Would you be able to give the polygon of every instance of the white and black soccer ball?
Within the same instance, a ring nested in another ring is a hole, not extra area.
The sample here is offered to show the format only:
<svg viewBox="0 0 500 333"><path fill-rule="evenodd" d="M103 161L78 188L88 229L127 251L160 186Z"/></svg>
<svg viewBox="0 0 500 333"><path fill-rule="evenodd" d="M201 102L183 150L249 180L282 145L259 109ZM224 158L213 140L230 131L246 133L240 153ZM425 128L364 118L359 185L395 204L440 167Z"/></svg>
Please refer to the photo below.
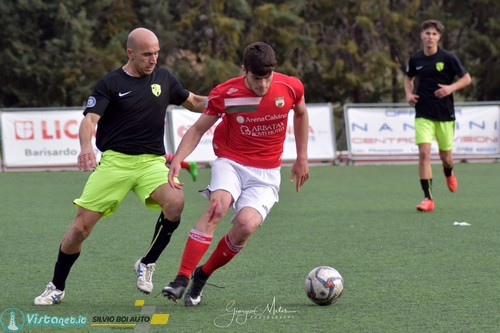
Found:
<svg viewBox="0 0 500 333"><path fill-rule="evenodd" d="M313 269L307 276L305 282L305 290L308 298L313 302L319 305L328 305L332 304L338 300L342 294L344 287L344 283L343 278L339 272L335 268L327 266L320 266Z"/></svg>

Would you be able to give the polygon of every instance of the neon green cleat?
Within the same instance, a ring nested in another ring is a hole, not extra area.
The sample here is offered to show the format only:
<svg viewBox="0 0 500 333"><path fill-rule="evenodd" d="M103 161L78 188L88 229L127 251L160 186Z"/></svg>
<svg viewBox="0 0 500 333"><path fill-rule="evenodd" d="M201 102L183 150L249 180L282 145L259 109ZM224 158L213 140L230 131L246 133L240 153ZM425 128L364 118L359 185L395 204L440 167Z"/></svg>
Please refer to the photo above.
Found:
<svg viewBox="0 0 500 333"><path fill-rule="evenodd" d="M194 182L197 180L198 173L198 169L197 164L196 162L188 162L189 166L188 172L190 173Z"/></svg>

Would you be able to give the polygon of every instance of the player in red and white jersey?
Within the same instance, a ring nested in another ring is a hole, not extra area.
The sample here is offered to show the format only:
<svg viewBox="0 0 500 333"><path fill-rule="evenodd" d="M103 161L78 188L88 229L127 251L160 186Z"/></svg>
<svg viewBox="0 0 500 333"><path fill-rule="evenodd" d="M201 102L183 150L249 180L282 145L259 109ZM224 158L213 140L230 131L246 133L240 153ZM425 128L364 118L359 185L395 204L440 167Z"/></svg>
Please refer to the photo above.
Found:
<svg viewBox="0 0 500 333"><path fill-rule="evenodd" d="M212 116L222 116L222 124L216 128L213 141L214 153L219 157L224 157L245 165L260 168L275 168L280 166L286 132L289 111L302 102L304 91L303 85L297 78L278 73L272 73L272 82L267 93L261 96L253 92L251 88L246 86L246 76L232 79L218 86L210 93L207 107L203 113Z"/></svg>
<svg viewBox="0 0 500 333"><path fill-rule="evenodd" d="M276 62L274 50L266 43L256 42L246 47L243 56L243 76L231 79L215 87L209 95L207 105L202 115L185 134L170 165L169 184L175 188L183 186L174 180L181 170L180 164L197 146L203 134L222 118L214 133L213 148L217 158L211 165L211 180L206 192L210 204L190 232L177 276L163 291L163 295L176 302L181 299L191 277L191 284L185 296L185 306L197 306L201 301L202 291L209 276L216 270L226 264L241 251L255 230L263 223L274 204L278 202L281 176L280 169L288 118L291 109L293 113L297 157L292 166L290 181L295 183L297 193L309 176L307 153L309 123L302 82L296 78L275 72ZM226 214L230 207L235 211L232 221L233 225L229 232L221 238L207 262L200 266L199 262L210 247L216 227Z"/></svg>

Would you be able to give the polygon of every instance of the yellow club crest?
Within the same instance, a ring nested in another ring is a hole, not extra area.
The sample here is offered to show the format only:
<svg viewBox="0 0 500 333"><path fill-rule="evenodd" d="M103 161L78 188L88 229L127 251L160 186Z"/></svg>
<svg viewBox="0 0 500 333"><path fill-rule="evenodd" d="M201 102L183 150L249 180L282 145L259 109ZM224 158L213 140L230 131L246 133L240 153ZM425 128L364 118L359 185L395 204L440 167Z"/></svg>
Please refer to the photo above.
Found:
<svg viewBox="0 0 500 333"><path fill-rule="evenodd" d="M152 92L157 98L161 93L161 86L158 84L152 84L151 87Z"/></svg>
<svg viewBox="0 0 500 333"><path fill-rule="evenodd" d="M442 62L437 62L436 64L436 68L439 72L443 70L444 68L444 63Z"/></svg>

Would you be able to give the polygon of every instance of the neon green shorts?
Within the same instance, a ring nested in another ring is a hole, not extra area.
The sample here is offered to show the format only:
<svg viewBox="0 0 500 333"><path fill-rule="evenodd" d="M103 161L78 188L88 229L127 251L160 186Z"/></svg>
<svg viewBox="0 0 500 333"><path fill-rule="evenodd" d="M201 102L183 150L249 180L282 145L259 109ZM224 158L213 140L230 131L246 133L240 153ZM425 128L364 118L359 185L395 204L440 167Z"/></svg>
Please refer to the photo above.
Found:
<svg viewBox="0 0 500 333"><path fill-rule="evenodd" d="M431 143L435 137L438 144L439 150L444 151L450 151L453 145L455 125L455 121L435 121L423 118L415 118L415 142L417 145L423 143Z"/></svg>
<svg viewBox="0 0 500 333"><path fill-rule="evenodd" d="M153 191L160 186L168 182L168 167L167 169L165 157L151 154L131 155L124 154L109 150L103 153L98 166L92 173L87 181L80 198L74 200L74 204L90 210L103 213L103 218L112 215L129 192L133 191L142 202L149 208L156 211L161 209L160 205L152 200L148 199Z"/></svg>

